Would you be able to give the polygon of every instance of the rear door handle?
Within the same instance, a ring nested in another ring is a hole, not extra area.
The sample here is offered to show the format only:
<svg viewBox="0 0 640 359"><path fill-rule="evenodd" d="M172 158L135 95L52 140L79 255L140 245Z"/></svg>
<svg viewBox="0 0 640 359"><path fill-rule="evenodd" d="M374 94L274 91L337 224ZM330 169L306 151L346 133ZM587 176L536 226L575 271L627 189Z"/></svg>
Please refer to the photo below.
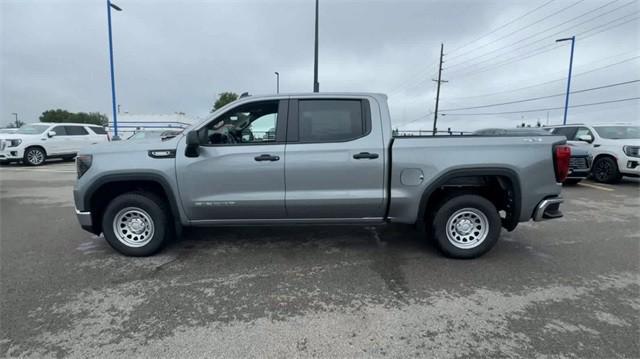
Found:
<svg viewBox="0 0 640 359"><path fill-rule="evenodd" d="M254 157L255 161L277 161L281 158L278 156L274 156L267 154L262 154L262 155Z"/></svg>
<svg viewBox="0 0 640 359"><path fill-rule="evenodd" d="M354 154L353 157L355 159L376 159L380 156L378 154L374 153L364 152L360 152L362 153Z"/></svg>

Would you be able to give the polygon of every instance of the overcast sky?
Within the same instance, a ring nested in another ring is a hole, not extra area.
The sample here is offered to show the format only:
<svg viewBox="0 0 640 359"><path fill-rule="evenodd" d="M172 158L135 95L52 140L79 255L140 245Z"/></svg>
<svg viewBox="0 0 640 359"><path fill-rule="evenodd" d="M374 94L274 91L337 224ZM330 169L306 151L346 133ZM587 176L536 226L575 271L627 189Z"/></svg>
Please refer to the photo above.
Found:
<svg viewBox="0 0 640 359"><path fill-rule="evenodd" d="M320 0L319 90L383 92L389 95L394 126L409 129L432 128L436 73L440 42L444 42L445 58L441 96L439 127L466 130L495 126L513 127L519 122L547 122L547 111L521 113L517 111L564 106L564 96L506 105L463 110L454 109L487 105L564 93L570 53L570 42L555 45L554 39L576 35L572 90L580 90L640 79L640 2L636 0L422 1L383 0L377 1L354 1ZM117 97L123 111L134 113L171 113L180 111L194 117L205 117L219 92L228 91L262 94L275 92L275 70L281 73L281 92L312 91L314 0L262 1L168 1L114 0L125 11L113 13ZM1 62L0 125L11 122L15 111L24 122L34 122L47 108L111 114L106 7L102 0L0 0ZM569 109L569 122L639 122L639 100ZM573 94L570 105L640 97L640 83L634 83ZM562 110L550 110L549 116L551 124L562 121Z"/></svg>

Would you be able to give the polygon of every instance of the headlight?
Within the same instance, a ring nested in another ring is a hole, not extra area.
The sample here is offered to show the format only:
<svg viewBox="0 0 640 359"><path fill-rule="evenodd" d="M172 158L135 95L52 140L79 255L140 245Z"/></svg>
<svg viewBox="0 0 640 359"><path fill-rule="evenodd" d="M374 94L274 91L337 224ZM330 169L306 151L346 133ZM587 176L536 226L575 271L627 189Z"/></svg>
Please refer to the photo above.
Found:
<svg viewBox="0 0 640 359"><path fill-rule="evenodd" d="M77 155L76 158L77 177L78 179L83 176L82 175L88 171L92 164L92 155Z"/></svg>
<svg viewBox="0 0 640 359"><path fill-rule="evenodd" d="M640 151L640 146L623 146L623 151L627 156L632 157L640 157L639 153Z"/></svg>
<svg viewBox="0 0 640 359"><path fill-rule="evenodd" d="M7 140L8 144L8 147L16 147L20 145L22 141L21 139L9 139Z"/></svg>

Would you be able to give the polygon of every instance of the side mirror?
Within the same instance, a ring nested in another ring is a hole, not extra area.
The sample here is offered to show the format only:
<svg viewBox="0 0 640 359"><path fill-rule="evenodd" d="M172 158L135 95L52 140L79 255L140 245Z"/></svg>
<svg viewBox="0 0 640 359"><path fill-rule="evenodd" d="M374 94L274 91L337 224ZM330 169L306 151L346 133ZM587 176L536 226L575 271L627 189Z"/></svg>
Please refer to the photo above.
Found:
<svg viewBox="0 0 640 359"><path fill-rule="evenodd" d="M48 131L47 136L50 138L56 136L56 132L54 131Z"/></svg>
<svg viewBox="0 0 640 359"><path fill-rule="evenodd" d="M584 134L577 137L577 140L589 143L593 142L593 138L592 136L588 134Z"/></svg>
<svg viewBox="0 0 640 359"><path fill-rule="evenodd" d="M186 146L185 155L188 157L197 157L199 156L198 149L200 145L199 137L197 131L191 131L186 134Z"/></svg>

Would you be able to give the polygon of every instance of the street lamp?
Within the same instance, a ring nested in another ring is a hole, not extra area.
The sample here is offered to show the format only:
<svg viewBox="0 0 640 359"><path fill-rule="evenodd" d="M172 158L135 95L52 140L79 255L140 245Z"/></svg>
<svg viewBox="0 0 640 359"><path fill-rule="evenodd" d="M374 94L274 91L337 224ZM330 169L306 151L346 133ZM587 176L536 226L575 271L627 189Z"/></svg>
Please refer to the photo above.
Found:
<svg viewBox="0 0 640 359"><path fill-rule="evenodd" d="M572 71L572 67L574 51L575 40L575 36L571 36L573 37L567 38L557 39L556 42L557 42L571 41L571 48L569 68L569 69L566 94L565 101L565 103L563 125L566 125L567 119L568 103L569 101L570 87Z"/></svg>
<svg viewBox="0 0 640 359"><path fill-rule="evenodd" d="M315 5L315 36L314 59L314 81L313 92L319 92L318 71L318 37L319 15L319 0L316 0Z"/></svg>
<svg viewBox="0 0 640 359"><path fill-rule="evenodd" d="M279 72L276 71L276 72L273 73L276 75L277 93L278 95L279 93Z"/></svg>
<svg viewBox="0 0 640 359"><path fill-rule="evenodd" d="M114 129L114 135L112 140L120 140L118 135L117 118L117 104L116 100L115 79L114 71L113 50L112 34L111 17L111 10L112 8L117 11L122 11L122 9L113 3L109 0L107 0L107 9L109 44L110 68L111 87L112 97L112 106Z"/></svg>

